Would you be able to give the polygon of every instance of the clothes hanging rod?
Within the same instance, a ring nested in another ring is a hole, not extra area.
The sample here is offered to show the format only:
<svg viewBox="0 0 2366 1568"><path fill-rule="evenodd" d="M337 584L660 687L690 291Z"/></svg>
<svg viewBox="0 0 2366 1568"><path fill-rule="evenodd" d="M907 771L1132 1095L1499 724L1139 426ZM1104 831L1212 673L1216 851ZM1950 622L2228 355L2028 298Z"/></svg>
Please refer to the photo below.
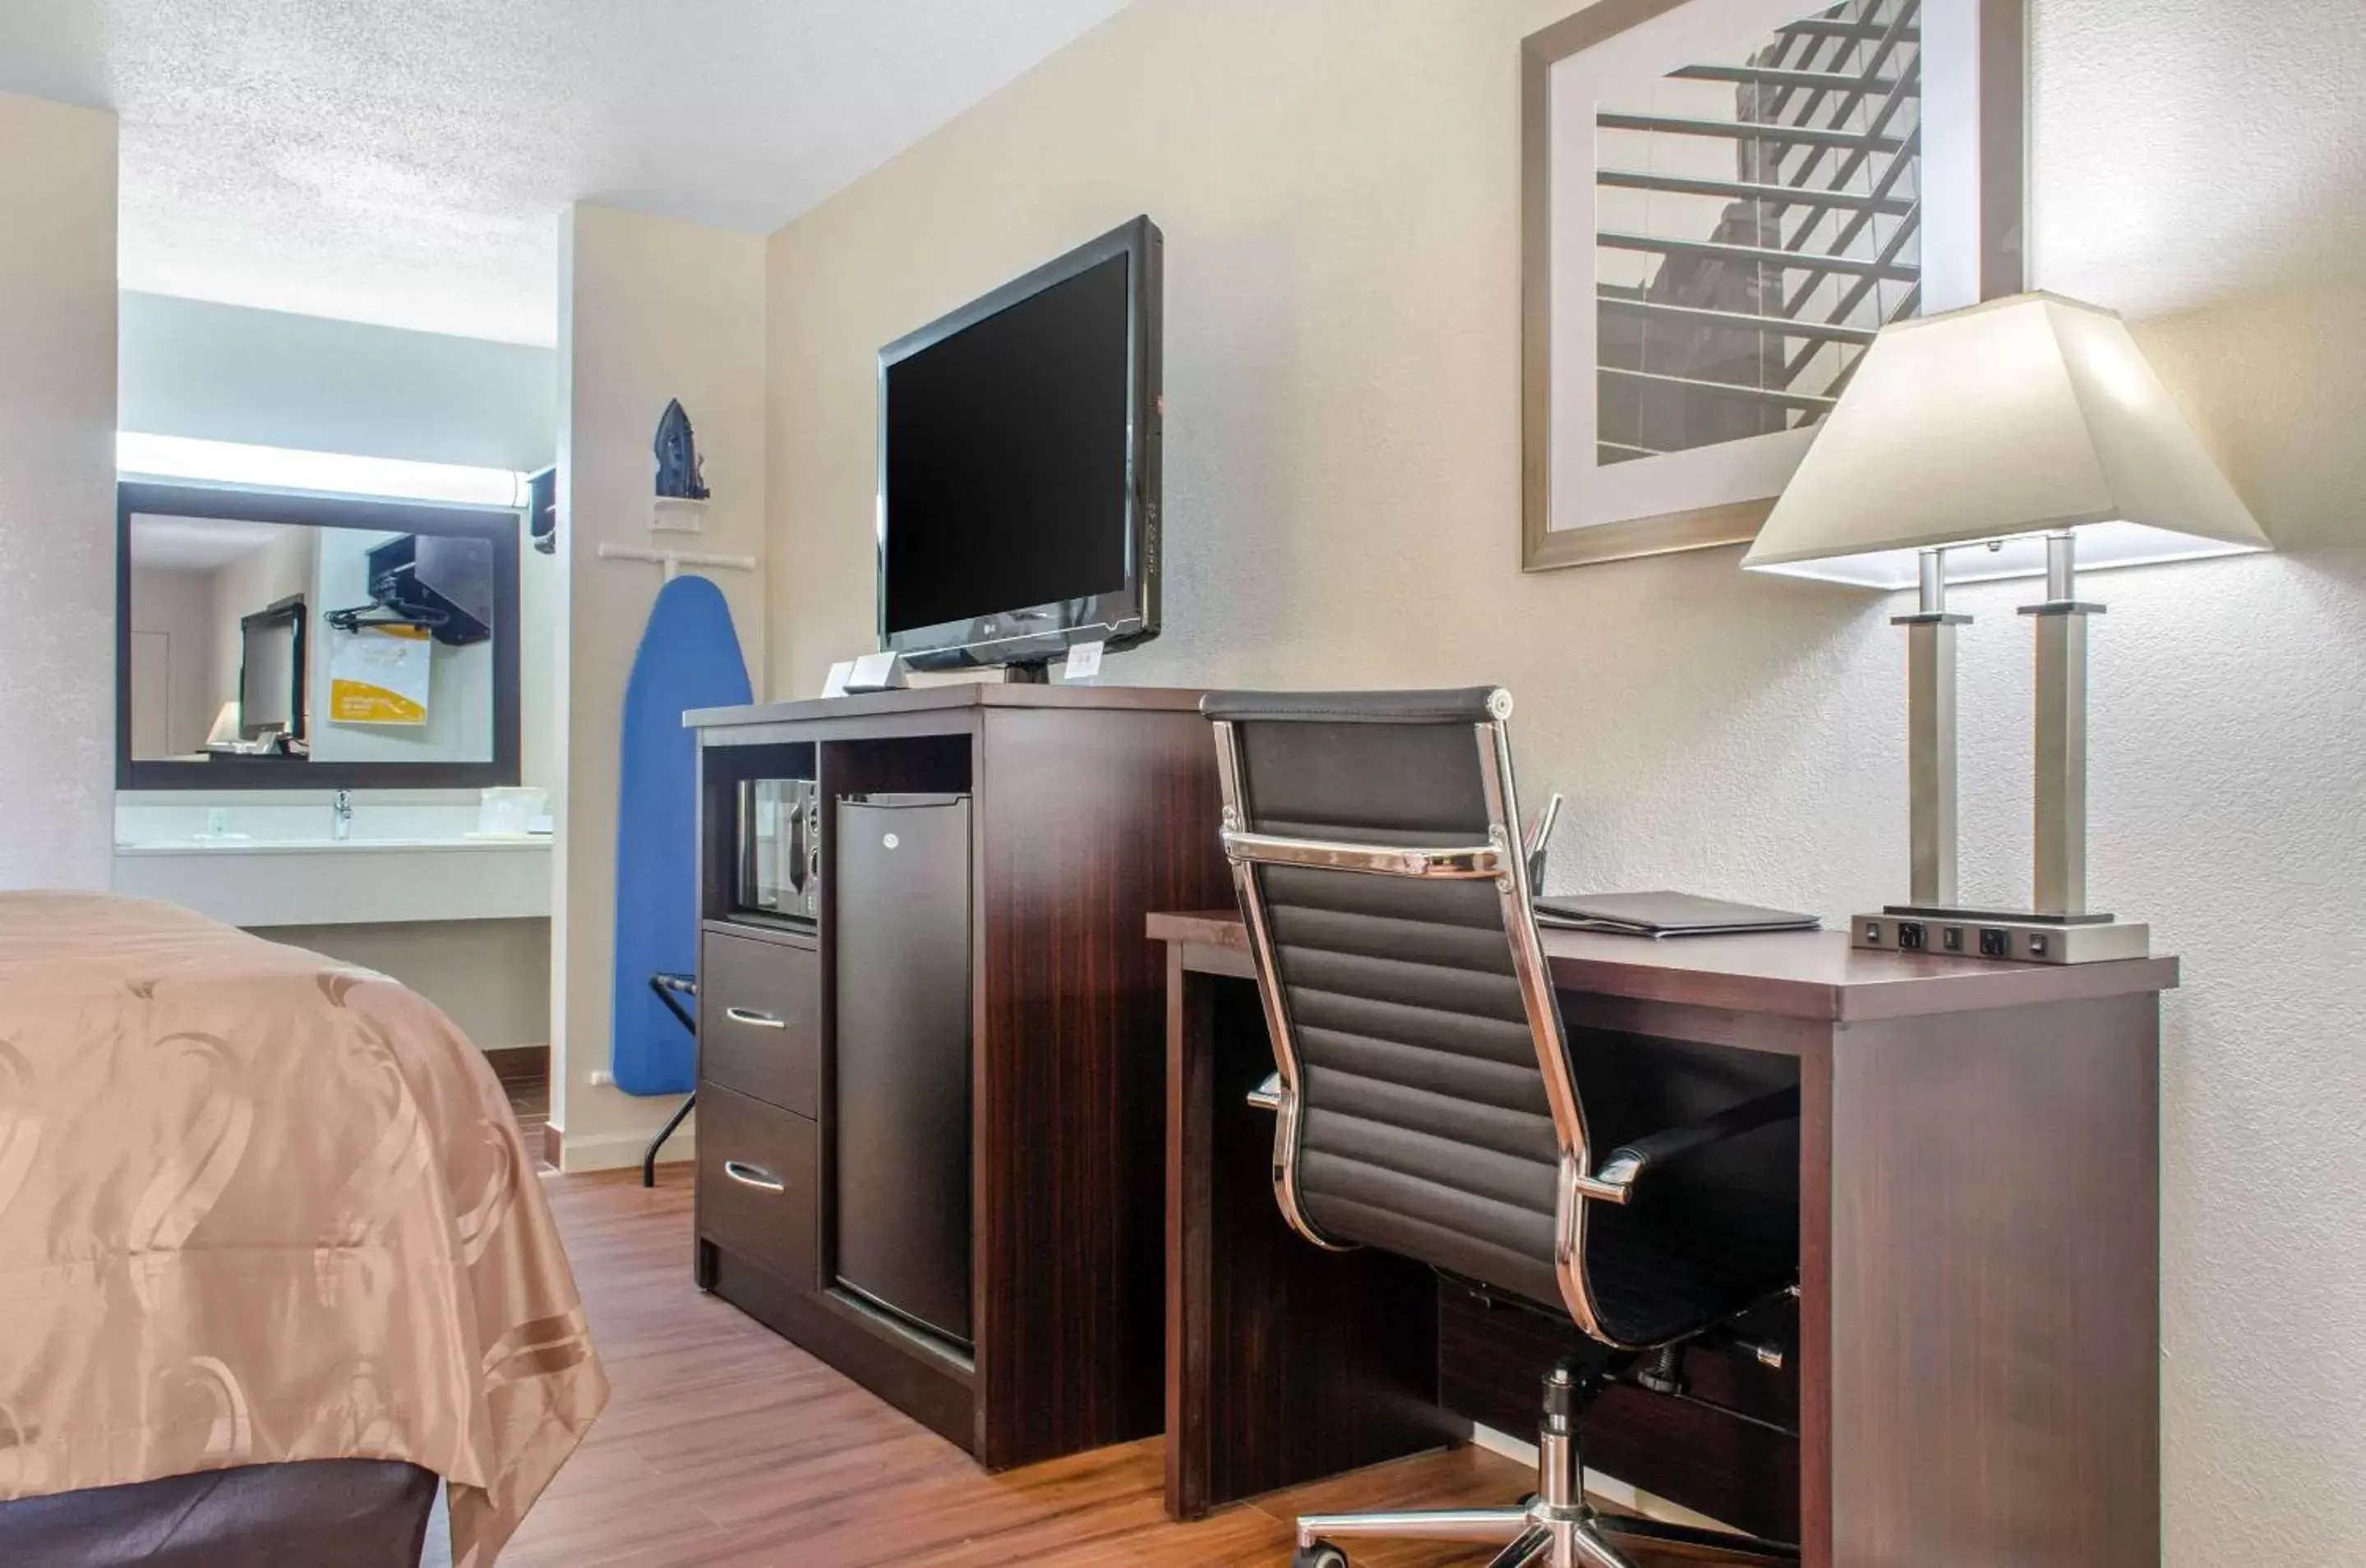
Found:
<svg viewBox="0 0 2366 1568"><path fill-rule="evenodd" d="M608 544L602 544L596 548L599 558L632 561L661 566L666 581L673 580L683 567L754 572L759 565L753 557L657 549L642 547Z"/></svg>

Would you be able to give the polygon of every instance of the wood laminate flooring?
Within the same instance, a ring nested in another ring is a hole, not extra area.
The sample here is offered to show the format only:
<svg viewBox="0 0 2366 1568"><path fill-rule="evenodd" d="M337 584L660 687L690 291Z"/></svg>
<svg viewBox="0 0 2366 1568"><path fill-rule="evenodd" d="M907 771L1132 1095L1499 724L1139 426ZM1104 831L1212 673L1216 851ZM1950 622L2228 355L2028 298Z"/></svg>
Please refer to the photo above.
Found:
<svg viewBox="0 0 2366 1568"><path fill-rule="evenodd" d="M657 1190L640 1189L637 1170L545 1179L614 1391L612 1404L501 1558L504 1568L875 1568L906 1563L956 1568L1029 1563L1064 1568L1279 1568L1290 1561L1292 1516L1301 1511L1505 1505L1530 1488L1528 1470L1474 1448L1423 1456L1271 1496L1185 1526L1162 1513L1163 1439L1154 1438L997 1476L837 1372L690 1282L691 1169L662 1167ZM1486 1549L1392 1540L1355 1545L1356 1568L1430 1568L1485 1562ZM1701 1562L1701 1558L1641 1557L1647 1568Z"/></svg>
<svg viewBox="0 0 2366 1568"><path fill-rule="evenodd" d="M485 1053L501 1084L528 1151L549 1169L545 1155L546 1132L549 1117L548 1054L547 1047L519 1047L489 1051Z"/></svg>

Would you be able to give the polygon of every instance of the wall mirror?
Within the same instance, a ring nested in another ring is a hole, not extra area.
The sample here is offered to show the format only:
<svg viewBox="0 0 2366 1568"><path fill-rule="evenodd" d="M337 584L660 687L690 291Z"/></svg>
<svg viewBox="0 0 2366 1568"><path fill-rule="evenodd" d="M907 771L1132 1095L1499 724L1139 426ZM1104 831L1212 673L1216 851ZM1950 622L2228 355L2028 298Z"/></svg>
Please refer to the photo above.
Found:
<svg viewBox="0 0 2366 1568"><path fill-rule="evenodd" d="M213 487L126 484L118 487L118 786L122 789L477 787L516 784L519 771L519 514L510 510L438 506Z"/></svg>
<svg viewBox="0 0 2366 1568"><path fill-rule="evenodd" d="M2022 285L2024 0L1602 0L1524 43L1524 567L1535 570L1750 541L1874 335L1884 323L2018 291Z"/></svg>

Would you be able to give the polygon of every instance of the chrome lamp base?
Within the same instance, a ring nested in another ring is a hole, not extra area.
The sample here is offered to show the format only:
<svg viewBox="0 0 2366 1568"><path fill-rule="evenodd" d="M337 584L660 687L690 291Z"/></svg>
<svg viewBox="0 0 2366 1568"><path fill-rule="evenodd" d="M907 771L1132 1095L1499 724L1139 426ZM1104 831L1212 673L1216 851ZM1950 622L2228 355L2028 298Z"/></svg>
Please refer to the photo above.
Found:
<svg viewBox="0 0 2366 1568"><path fill-rule="evenodd" d="M2149 926L2141 922L2119 922L2108 914L2047 916L2021 911L1990 911L1939 906L1892 905L1876 914L1857 915L1851 919L1852 945L1858 949L1910 953L1921 952L2016 962L2067 964L2142 958L2149 956Z"/></svg>
<svg viewBox="0 0 2366 1568"><path fill-rule="evenodd" d="M1955 904L1957 822L1955 633L1969 618L1946 612L1944 549L1921 551L1919 611L1893 618L1908 631L1908 758L1911 874L1909 903L1851 918L1851 945L1863 950L1935 953L2011 962L2070 964L2147 957L2149 927L2087 910L2087 623L2104 607L2077 599L2074 537L2065 530L2046 536L2046 600L2021 609L2035 627L2034 911L1967 909Z"/></svg>
<svg viewBox="0 0 2366 1568"><path fill-rule="evenodd" d="M1780 1564L1794 1568L1802 1561L1797 1547L1721 1531L1700 1529L1638 1517L1599 1514L1585 1502L1575 1422L1578 1410L1600 1386L1565 1364L1547 1377L1536 1495L1519 1507L1301 1516L1297 1522L1297 1547L1291 1568L1350 1568L1349 1558L1332 1538L1393 1538L1502 1543L1489 1568L1637 1568L1622 1542L1648 1552L1673 1547L1687 1553L1714 1551L1716 1562L1739 1564Z"/></svg>

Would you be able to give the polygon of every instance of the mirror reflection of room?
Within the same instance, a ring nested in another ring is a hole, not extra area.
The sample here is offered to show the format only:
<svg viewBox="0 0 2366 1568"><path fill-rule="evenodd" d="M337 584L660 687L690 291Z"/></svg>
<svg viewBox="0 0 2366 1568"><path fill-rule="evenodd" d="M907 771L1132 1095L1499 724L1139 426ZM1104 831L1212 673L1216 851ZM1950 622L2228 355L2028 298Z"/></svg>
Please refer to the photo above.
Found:
<svg viewBox="0 0 2366 1568"><path fill-rule="evenodd" d="M131 757L139 761L200 761L231 755L318 761L490 762L494 755L493 559L489 541L332 526L135 514L130 527Z"/></svg>

